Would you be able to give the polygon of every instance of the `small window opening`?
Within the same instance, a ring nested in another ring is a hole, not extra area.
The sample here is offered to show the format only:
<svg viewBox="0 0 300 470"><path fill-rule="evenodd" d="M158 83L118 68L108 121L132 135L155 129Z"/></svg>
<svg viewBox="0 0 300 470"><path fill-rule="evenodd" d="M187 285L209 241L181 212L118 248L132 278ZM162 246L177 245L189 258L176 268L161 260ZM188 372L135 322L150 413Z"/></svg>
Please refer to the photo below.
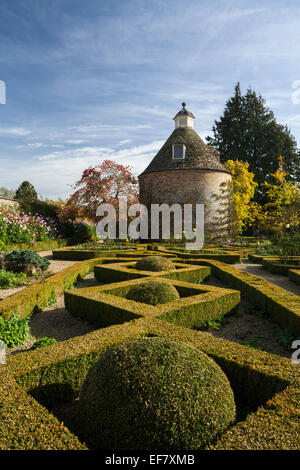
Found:
<svg viewBox="0 0 300 470"><path fill-rule="evenodd" d="M173 159L176 160L181 160L185 158L185 149L186 149L185 145L181 144L177 144L173 145Z"/></svg>

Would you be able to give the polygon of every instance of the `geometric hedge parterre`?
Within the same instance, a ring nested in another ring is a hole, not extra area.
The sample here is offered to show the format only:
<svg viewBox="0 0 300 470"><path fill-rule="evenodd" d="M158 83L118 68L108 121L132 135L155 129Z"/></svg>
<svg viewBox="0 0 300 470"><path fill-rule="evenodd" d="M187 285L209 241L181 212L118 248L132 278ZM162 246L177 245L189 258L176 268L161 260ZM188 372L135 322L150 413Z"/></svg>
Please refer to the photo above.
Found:
<svg viewBox="0 0 300 470"><path fill-rule="evenodd" d="M300 257L294 256L296 257L287 257L285 258L285 262L283 263L279 257L273 257L263 258L262 263L262 267L270 272L274 274L284 275L288 275L289 270L294 269L298 269L300 266Z"/></svg>
<svg viewBox="0 0 300 470"><path fill-rule="evenodd" d="M224 315L234 310L240 304L240 292L235 290L199 285L186 282L163 278L156 275L154 281L170 284L176 288L181 299L154 306L131 300L125 298L130 288L153 280L155 276L152 276L93 287L77 289L65 292L65 304L67 309L73 316L78 317L85 321L95 322L97 326L104 327L139 318L157 318L189 328L201 328L210 320L218 320Z"/></svg>
<svg viewBox="0 0 300 470"><path fill-rule="evenodd" d="M297 284L299 284L300 286L300 270L298 270L290 269L288 273L289 279Z"/></svg>
<svg viewBox="0 0 300 470"><path fill-rule="evenodd" d="M75 434L47 410L59 405L70 402L79 396L82 385L89 370L108 348L130 339L156 336L185 343L208 355L219 365L228 378L237 402L241 402L249 410L215 440L207 445L205 449L247 449L298 449L300 444L299 437L299 368L287 359L197 331L209 320L219 318L237 307L241 296L255 301L269 312L278 323L296 327L300 330L300 306L296 297L274 285L219 261L206 259L176 259L176 269L172 272L160 272L156 274L139 272L139 276L134 272L135 256L131 253L127 260L118 258L92 259L75 264L49 279L50 286L41 284L38 289L28 291L30 299L22 316L28 316L40 299L46 299L54 289L58 293L95 268L95 276L104 277L105 285L65 291L66 306L73 315L94 322L96 329L82 336L72 338L46 347L9 356L6 365L0 365L0 449L87 449L84 438L79 432ZM173 284L179 293L181 299L156 306L139 303L125 298L130 287L151 281ZM210 271L223 282L231 284L231 289L195 284L195 280L208 278ZM0 313L8 315L14 309L12 299L0 306ZM151 253L142 251L137 258Z"/></svg>
<svg viewBox="0 0 300 470"><path fill-rule="evenodd" d="M164 271L144 271L139 269L135 269L136 261L124 262L120 262L102 265L96 265L94 268L94 275L97 280L102 283L108 283L121 281L125 281L142 277L155 276L163 277L176 280L182 280L190 282L194 282L198 280L202 281L210 276L212 270L207 266L191 266L188 264L180 263L176 262L176 259L172 259L174 266L175 264L175 269Z"/></svg>

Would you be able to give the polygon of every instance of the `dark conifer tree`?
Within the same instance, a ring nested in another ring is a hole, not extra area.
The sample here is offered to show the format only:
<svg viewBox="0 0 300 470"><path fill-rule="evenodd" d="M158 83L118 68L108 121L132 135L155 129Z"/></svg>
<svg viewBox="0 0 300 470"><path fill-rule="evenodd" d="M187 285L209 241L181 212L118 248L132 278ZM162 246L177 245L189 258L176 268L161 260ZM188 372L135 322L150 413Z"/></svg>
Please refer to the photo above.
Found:
<svg viewBox="0 0 300 470"><path fill-rule="evenodd" d="M37 200L38 196L38 195L34 187L30 182L26 181L25 181L21 183L16 192L15 197L17 199L19 199L25 202L32 202Z"/></svg>
<svg viewBox="0 0 300 470"><path fill-rule="evenodd" d="M221 161L238 160L249 162L249 170L255 173L255 179L259 184L256 193L255 199L261 202L265 200L262 182L270 180L270 174L275 172L278 168L278 159L281 154L284 158L283 168L289 175L290 180L300 181L300 153L295 139L291 134L287 126L277 123L273 113L265 104L265 99L250 88L242 95L239 82L235 87L234 95L226 103L224 113L212 128L214 136L206 138L208 144L214 146L221 154Z"/></svg>

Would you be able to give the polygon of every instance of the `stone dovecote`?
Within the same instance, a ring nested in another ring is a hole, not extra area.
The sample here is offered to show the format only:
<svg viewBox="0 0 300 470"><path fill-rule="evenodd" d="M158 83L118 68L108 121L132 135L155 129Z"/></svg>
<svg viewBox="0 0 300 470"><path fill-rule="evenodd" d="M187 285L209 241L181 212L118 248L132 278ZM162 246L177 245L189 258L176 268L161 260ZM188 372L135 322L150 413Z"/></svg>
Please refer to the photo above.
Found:
<svg viewBox="0 0 300 470"><path fill-rule="evenodd" d="M226 214L226 207L229 207L228 196L228 191L224 190L231 181L231 174L220 161L220 156L217 150L205 144L193 127L195 116L186 109L186 104L182 103L183 107L174 118L175 124L175 129L145 170L139 176L141 202L149 208L151 204L196 203L205 203L205 223L206 235L216 226L217 220L221 218L225 228L224 222L228 220L229 210Z"/></svg>

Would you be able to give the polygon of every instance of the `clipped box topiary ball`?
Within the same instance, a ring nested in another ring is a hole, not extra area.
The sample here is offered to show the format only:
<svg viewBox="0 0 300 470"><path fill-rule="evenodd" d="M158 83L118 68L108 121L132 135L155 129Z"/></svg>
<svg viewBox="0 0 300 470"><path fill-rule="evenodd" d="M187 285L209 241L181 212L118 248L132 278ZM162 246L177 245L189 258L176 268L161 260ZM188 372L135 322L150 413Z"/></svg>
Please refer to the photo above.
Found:
<svg viewBox="0 0 300 470"><path fill-rule="evenodd" d="M236 411L233 392L226 376L218 365L202 352L183 343L158 337L131 339L114 346L105 352L89 371L82 388L79 401L79 406L83 436L90 448L108 450L163 450L198 449L202 448L230 425L235 419Z"/></svg>
<svg viewBox="0 0 300 470"><path fill-rule="evenodd" d="M126 296L127 299L152 305L157 305L172 301L179 300L180 298L179 294L175 287L168 283L149 281L132 287L128 292Z"/></svg>
<svg viewBox="0 0 300 470"><path fill-rule="evenodd" d="M136 263L135 268L135 269L139 270L159 272L158 271L174 270L175 266L173 262L169 259L161 256L147 256L143 258L142 258Z"/></svg>

